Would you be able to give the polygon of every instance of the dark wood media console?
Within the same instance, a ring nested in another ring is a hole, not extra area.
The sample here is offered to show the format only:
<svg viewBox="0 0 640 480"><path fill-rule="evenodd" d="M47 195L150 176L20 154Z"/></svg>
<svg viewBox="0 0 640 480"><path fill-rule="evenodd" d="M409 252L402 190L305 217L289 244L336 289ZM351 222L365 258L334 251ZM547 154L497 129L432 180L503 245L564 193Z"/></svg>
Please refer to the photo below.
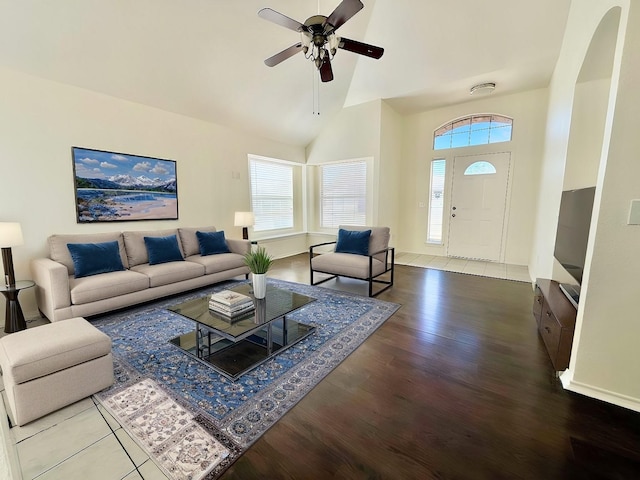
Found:
<svg viewBox="0 0 640 480"><path fill-rule="evenodd" d="M560 289L558 282L546 279L537 279L533 308L533 314L536 320L539 332L544 342L555 371L562 371L568 368L572 346L577 310Z"/></svg>

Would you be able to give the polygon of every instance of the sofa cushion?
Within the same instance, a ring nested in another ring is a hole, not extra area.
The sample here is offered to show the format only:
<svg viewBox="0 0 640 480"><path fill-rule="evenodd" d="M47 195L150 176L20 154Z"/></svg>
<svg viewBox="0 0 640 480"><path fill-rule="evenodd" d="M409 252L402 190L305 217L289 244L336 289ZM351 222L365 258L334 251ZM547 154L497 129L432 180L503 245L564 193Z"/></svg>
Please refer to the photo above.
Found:
<svg viewBox="0 0 640 480"><path fill-rule="evenodd" d="M369 261L370 257L366 256L341 253L328 253L315 256L311 261L314 270L328 272L334 274L363 279L368 279ZM374 258L372 260L372 268L373 276L383 273L385 269L384 263Z"/></svg>
<svg viewBox="0 0 640 480"><path fill-rule="evenodd" d="M187 262L192 262L203 266L205 270L205 274L211 274L242 267L246 267L243 256L235 253L225 253L221 254L204 256L200 255L193 255L186 258Z"/></svg>
<svg viewBox="0 0 640 480"><path fill-rule="evenodd" d="M251 241L243 239L239 239L227 238L226 241L227 245L232 253L239 254L243 256L251 251Z"/></svg>
<svg viewBox="0 0 640 480"><path fill-rule="evenodd" d="M371 233L369 241L369 255L381 251L389 247L390 239L390 227L379 227L357 226L344 226L342 225L338 228L355 231L371 230ZM380 262L385 262L386 256L384 252L380 254L374 255Z"/></svg>
<svg viewBox="0 0 640 480"><path fill-rule="evenodd" d="M67 320L44 325L17 332L0 340L0 346L3 369L10 373L15 383L19 384L54 373L85 362L107 355L111 353L111 340L109 336L95 328L83 318L78 317Z"/></svg>
<svg viewBox="0 0 640 480"><path fill-rule="evenodd" d="M149 279L149 283L150 287L155 287L175 283L181 281L203 276L205 272L204 266L192 262L179 261L175 262L171 262L154 265L144 264L138 265L131 268L134 272L146 275Z"/></svg>
<svg viewBox="0 0 640 480"><path fill-rule="evenodd" d="M198 240L200 248L200 254L203 256L230 253L229 248L226 243L224 231L212 232L205 232L197 231L196 236Z"/></svg>
<svg viewBox="0 0 640 480"><path fill-rule="evenodd" d="M129 267L131 267L142 264L147 264L149 261L146 245L143 237L164 237L178 234L176 229L171 229L169 230L139 231L126 231L122 233ZM183 256L184 258L184 252L182 250Z"/></svg>
<svg viewBox="0 0 640 480"><path fill-rule="evenodd" d="M115 297L149 288L149 278L145 275L127 270L123 271L105 273L98 275L79 278L70 278L69 281L71 300L74 305L84 304Z"/></svg>
<svg viewBox="0 0 640 480"><path fill-rule="evenodd" d="M75 234L53 235L49 236L47 240L49 248L49 255L50 259L66 266L70 276L75 274L75 269L71 255L67 245L70 243L100 243L104 242L117 241L120 255L124 268L128 268L128 263L123 236L120 232L112 232L110 233L82 234Z"/></svg>
<svg viewBox="0 0 640 480"><path fill-rule="evenodd" d="M343 229L339 229L335 252L362 255L368 255L371 230L356 231Z"/></svg>
<svg viewBox="0 0 640 480"><path fill-rule="evenodd" d="M73 261L75 271L74 276L77 278L98 274L125 270L120 256L118 242L113 240L112 242L94 243L70 243L67 245Z"/></svg>
<svg viewBox="0 0 640 480"><path fill-rule="evenodd" d="M198 254L200 253L200 248L196 233L197 232L216 232L216 228L212 226L207 227L193 228L192 227L180 228L178 230L182 251L185 257Z"/></svg>
<svg viewBox="0 0 640 480"><path fill-rule="evenodd" d="M173 235L165 237L144 237L145 247L146 245L150 265L154 265L164 263L184 260L178 244L177 235Z"/></svg>

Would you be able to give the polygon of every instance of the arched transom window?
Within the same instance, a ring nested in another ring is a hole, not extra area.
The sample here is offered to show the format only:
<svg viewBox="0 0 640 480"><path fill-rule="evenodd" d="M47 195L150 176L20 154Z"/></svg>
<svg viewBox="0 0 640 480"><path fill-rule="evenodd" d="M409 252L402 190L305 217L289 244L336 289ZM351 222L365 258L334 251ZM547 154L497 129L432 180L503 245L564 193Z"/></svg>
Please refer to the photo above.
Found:
<svg viewBox="0 0 640 480"><path fill-rule="evenodd" d="M486 161L478 161L468 166L464 172L464 175L483 175L496 174L497 172L495 166L490 163Z"/></svg>
<svg viewBox="0 0 640 480"><path fill-rule="evenodd" d="M477 114L452 121L437 129L434 133L434 150L448 149L510 141L512 137L512 129L513 119L502 115L492 114Z"/></svg>

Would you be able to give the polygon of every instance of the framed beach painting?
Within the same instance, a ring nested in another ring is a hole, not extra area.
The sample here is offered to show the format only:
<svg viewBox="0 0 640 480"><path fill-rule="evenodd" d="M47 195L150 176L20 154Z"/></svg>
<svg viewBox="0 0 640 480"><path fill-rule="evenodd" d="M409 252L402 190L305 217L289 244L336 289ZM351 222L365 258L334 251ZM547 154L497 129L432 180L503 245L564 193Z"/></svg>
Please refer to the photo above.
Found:
<svg viewBox="0 0 640 480"><path fill-rule="evenodd" d="M74 174L77 222L86 223L149 220L178 220L178 193L175 161L77 147L72 147Z"/></svg>

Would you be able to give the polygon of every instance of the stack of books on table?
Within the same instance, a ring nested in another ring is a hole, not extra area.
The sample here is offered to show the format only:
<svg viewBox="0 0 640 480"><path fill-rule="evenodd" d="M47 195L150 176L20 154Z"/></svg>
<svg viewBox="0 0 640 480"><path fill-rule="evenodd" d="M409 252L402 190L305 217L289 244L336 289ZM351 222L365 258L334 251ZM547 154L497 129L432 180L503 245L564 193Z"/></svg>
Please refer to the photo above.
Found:
<svg viewBox="0 0 640 480"><path fill-rule="evenodd" d="M254 304L251 297L229 290L225 290L212 294L209 301L209 308L215 312L228 317L236 317L247 313L254 310Z"/></svg>

